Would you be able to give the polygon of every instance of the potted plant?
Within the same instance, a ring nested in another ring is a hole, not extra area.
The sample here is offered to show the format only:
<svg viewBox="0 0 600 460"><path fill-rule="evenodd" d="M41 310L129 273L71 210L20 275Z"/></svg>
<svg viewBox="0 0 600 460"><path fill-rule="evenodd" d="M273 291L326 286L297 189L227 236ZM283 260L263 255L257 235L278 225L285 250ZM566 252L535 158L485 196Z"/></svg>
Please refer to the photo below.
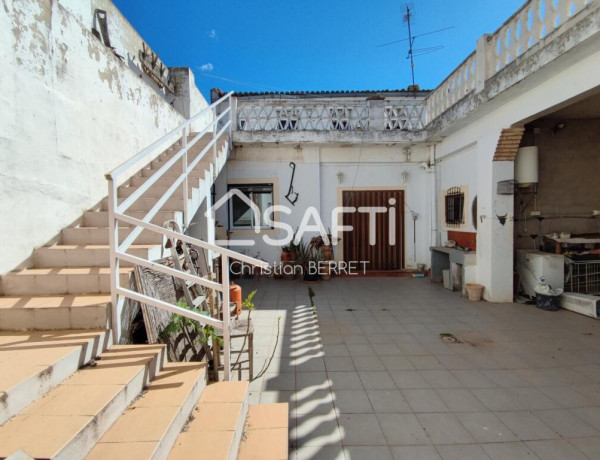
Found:
<svg viewBox="0 0 600 460"><path fill-rule="evenodd" d="M292 260L290 259L291 255L291 249L289 245L284 245L286 246L282 246L281 251L281 257L280 257L282 262L288 261Z"/></svg>
<svg viewBox="0 0 600 460"><path fill-rule="evenodd" d="M318 263L322 258L318 246L318 242L312 240L308 244L300 241L297 247L297 263L302 266L303 272L303 280L308 283L319 281Z"/></svg>
<svg viewBox="0 0 600 460"><path fill-rule="evenodd" d="M292 261L292 262L296 260L296 248L292 241L289 245L282 246L281 251L281 261L283 262L288 261Z"/></svg>

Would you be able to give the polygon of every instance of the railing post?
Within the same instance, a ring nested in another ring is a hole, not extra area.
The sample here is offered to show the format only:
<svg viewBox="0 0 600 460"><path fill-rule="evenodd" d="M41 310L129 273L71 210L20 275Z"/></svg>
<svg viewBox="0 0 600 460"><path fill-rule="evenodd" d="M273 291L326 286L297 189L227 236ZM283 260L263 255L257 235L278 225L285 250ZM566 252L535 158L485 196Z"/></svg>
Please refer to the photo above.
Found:
<svg viewBox="0 0 600 460"><path fill-rule="evenodd" d="M492 39L491 35L485 34L478 39L476 46L475 65L475 93L479 93L484 89L486 81L488 77L490 65L489 61L490 57L489 55L490 43Z"/></svg>
<svg viewBox="0 0 600 460"><path fill-rule="evenodd" d="M218 122L216 121L218 114L217 108L218 104L213 107L212 111L213 123L213 139L215 139L213 146L213 175L212 180L216 179L216 175L218 174L217 168L218 162L217 156L218 152L218 141L216 138L218 130Z"/></svg>
<svg viewBox="0 0 600 460"><path fill-rule="evenodd" d="M224 367L224 380L226 381L230 380L231 366L230 359L230 308L229 263L229 257L222 253L221 260L222 284L223 291L222 292L222 299L223 329L222 333L223 339L223 349L224 357L223 361Z"/></svg>
<svg viewBox="0 0 600 460"><path fill-rule="evenodd" d="M231 124L229 130L230 134L233 130L238 130L237 121L237 98L235 98L232 94L229 98L230 116Z"/></svg>
<svg viewBox="0 0 600 460"><path fill-rule="evenodd" d="M117 207L117 188L112 177L107 176L108 182L108 206L109 222L110 268L111 302L111 320L113 339L113 344L119 344L121 337L121 314L117 290L120 280L119 274L120 262L115 253L119 243L118 234L118 222L115 216L115 211Z"/></svg>
<svg viewBox="0 0 600 460"><path fill-rule="evenodd" d="M184 179L182 184L183 190L183 208L184 216L183 215L184 232L187 228L191 217L189 214L189 205L188 201L189 197L188 192L188 175L187 171L188 163L188 153L186 148L188 141L188 127L184 126L182 134L182 148L185 149L184 154L182 158L182 170L184 175Z"/></svg>

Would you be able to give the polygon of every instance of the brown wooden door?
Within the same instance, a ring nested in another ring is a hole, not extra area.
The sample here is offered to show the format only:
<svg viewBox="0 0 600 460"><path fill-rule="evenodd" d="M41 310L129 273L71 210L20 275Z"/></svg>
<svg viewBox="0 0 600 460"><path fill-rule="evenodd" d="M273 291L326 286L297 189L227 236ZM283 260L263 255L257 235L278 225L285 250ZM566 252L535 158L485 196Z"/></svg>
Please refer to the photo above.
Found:
<svg viewBox="0 0 600 460"><path fill-rule="evenodd" d="M343 191L343 206L358 208L355 213L343 213L343 226L352 226L354 230L343 233L343 254L345 262L360 261L370 262L366 265L366 270L396 270L404 268L404 236L403 219L404 199L403 190L376 190L372 191ZM371 245L369 239L369 214L358 212L359 207L376 207L395 208L395 216L390 224L390 213L377 213L375 220L375 244ZM391 244L391 231L395 232L395 244ZM395 205L390 204L390 200L395 200Z"/></svg>

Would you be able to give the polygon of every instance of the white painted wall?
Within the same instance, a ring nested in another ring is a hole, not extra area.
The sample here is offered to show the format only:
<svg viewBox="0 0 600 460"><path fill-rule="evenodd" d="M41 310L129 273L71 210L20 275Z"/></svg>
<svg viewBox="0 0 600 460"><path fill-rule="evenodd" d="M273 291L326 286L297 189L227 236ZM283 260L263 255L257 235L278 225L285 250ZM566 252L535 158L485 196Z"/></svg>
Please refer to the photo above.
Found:
<svg viewBox="0 0 600 460"><path fill-rule="evenodd" d="M0 170L0 237L5 243L0 260L0 274L26 262L33 249L53 239L63 227L75 221L108 192L104 174L183 121L183 117L167 103L163 95L150 86L90 33L90 24L81 18L91 12L91 3L78 0L61 1L37 0L4 0L0 17ZM124 41L114 32L116 43ZM73 15L64 5L82 15Z"/></svg>
<svg viewBox="0 0 600 460"><path fill-rule="evenodd" d="M415 267L417 263L429 263L430 229L430 209L429 176L418 164L427 160L428 150L423 146L414 149L408 162L401 146L389 147L367 146L360 148L333 146L319 146L307 145L298 147L280 146L267 146L257 147L245 145L241 148L236 148L216 184L217 200L226 192L228 184L244 181L260 181L274 179L277 185L275 203L289 206L293 210L291 215L282 214L279 219L295 228L300 224L307 206L312 206L318 209L326 229L331 227L331 211L339 204L339 189L391 188L396 189L401 187L405 188L405 263L407 267ZM271 263L280 259L280 248L264 244L261 235L257 237L250 231L233 231L232 239L253 239L257 244L252 247L235 249L248 255L259 256ZM284 197L288 191L292 171L288 164L292 161L296 163L296 171L294 179L294 191L300 194L295 206L291 206ZM416 224L416 261L413 255L413 227L411 209L419 215ZM216 220L228 226L227 207L225 206L216 212ZM409 174L406 183L402 183L402 170ZM282 230L268 231L269 235L283 235ZM344 175L342 183L338 183L337 173L341 171ZM335 257L339 258L339 249L334 249Z"/></svg>
<svg viewBox="0 0 600 460"><path fill-rule="evenodd" d="M479 222L477 232L477 268L475 280L485 286L484 299L497 302L511 302L513 297L513 228L514 208L513 197L496 195L497 181L514 178L514 162L492 162L501 130L515 125L521 125L600 88L600 54L597 47L599 39L595 38L580 45L577 51L563 56L483 106L477 112L442 134L443 138L436 148L436 156L443 161L438 167L441 171L441 186L465 181L470 179L470 188L475 180L473 193L478 195L478 215L485 217ZM503 226L497 217L506 214L509 219ZM462 151L447 162L443 158ZM439 218L442 218L443 207L440 207Z"/></svg>

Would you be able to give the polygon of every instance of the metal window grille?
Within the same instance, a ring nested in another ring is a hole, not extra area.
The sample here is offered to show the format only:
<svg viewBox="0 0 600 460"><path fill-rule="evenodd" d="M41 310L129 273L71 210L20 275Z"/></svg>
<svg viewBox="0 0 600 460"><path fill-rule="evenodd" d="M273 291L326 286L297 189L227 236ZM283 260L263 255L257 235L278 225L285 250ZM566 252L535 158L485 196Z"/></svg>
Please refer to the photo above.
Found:
<svg viewBox="0 0 600 460"><path fill-rule="evenodd" d="M565 271L566 269L565 284L565 290L573 292L595 295L600 294L600 261L596 260L574 261L566 257Z"/></svg>
<svg viewBox="0 0 600 460"><path fill-rule="evenodd" d="M448 189L445 199L445 215L446 225L451 226L458 226L464 223L464 193L459 186Z"/></svg>

